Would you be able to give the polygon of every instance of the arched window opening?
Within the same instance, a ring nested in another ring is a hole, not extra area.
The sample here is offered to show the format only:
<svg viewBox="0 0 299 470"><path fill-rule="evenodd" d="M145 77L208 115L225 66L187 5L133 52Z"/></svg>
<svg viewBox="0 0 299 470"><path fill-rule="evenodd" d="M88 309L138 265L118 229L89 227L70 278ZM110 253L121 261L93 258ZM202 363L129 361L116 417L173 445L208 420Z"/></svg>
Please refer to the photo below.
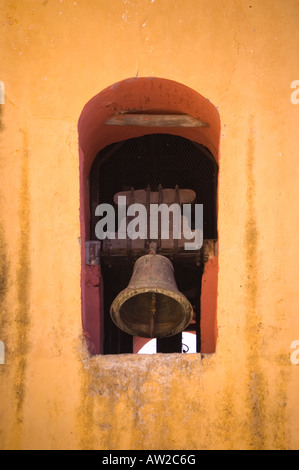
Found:
<svg viewBox="0 0 299 470"><path fill-rule="evenodd" d="M125 333L111 323L109 308L116 295L130 283L134 265L141 253L134 252L135 246L133 242L128 256L109 258L109 244L96 240L95 231L98 216L95 212L97 205L102 203L113 204L116 193L129 192L135 201L136 193L145 191L149 198L164 196L164 191L175 194L175 201L180 201L185 189L195 204L203 204L203 248L190 256L182 256L181 246L174 243L174 235L167 253L158 239L154 253L164 256L174 269L175 282L191 308L188 312L188 327L170 331L178 334L157 340L157 352L186 352L189 346L184 349L183 334L191 334L196 340L196 351L206 354L215 352L217 337L218 235L217 230L217 201L220 123L218 111L208 100L193 90L177 82L158 78L140 78L124 80L105 89L86 104L79 119L80 190L81 257L82 315L83 330L90 354L138 353L148 340ZM156 307L164 297L154 295L152 299L152 316L156 315Z"/></svg>

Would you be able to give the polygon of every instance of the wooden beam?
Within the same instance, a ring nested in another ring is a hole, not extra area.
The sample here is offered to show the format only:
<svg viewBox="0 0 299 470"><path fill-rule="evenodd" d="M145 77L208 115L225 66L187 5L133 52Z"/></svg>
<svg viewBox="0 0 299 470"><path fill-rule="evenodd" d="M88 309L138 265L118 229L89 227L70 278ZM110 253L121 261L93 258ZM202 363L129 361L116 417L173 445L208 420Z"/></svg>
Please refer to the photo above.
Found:
<svg viewBox="0 0 299 470"><path fill-rule="evenodd" d="M167 115L157 114L137 114L126 113L122 114L114 115L105 122L106 125L123 126L130 126L153 127L164 127L168 128L175 127L209 127L209 124L202 121L200 119L194 118L186 114L171 114Z"/></svg>
<svg viewBox="0 0 299 470"><path fill-rule="evenodd" d="M194 204L196 200L196 195L195 191L187 189L179 189L180 204ZM161 189L162 197L162 203L169 205L176 203L176 189ZM134 202L146 206L147 198L147 190L134 190ZM131 204L130 199L131 199L132 191L123 191L118 193L114 197L114 203L118 206L118 197L126 197L128 207ZM154 192L150 191L150 204L159 204L159 192L155 191Z"/></svg>

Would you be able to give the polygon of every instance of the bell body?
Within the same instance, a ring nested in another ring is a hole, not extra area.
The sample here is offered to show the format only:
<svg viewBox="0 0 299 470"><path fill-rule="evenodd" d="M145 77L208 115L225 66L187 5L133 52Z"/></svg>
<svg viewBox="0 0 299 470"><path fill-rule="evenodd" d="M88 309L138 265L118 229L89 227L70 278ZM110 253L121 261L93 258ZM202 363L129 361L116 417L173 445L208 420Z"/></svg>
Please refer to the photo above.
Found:
<svg viewBox="0 0 299 470"><path fill-rule="evenodd" d="M149 338L162 338L172 336L184 331L191 322L194 314L192 306L186 297L178 290L175 279L173 265L169 259L160 255L151 254L142 257L136 262L131 280L127 288L119 294L112 304L110 312L112 320L123 331L131 335Z"/></svg>

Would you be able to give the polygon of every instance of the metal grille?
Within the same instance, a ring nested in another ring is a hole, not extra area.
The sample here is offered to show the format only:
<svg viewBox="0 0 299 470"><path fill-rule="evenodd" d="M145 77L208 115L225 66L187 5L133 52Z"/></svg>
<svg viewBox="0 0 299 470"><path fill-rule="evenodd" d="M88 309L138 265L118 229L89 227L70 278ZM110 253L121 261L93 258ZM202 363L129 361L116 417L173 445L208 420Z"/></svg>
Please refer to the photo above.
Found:
<svg viewBox="0 0 299 470"><path fill-rule="evenodd" d="M152 191L157 191L160 184L165 188L173 188L177 185L183 189L191 189L196 192L198 204L203 204L204 210L204 238L217 239L216 197L218 168L213 157L206 148L181 137L167 134L152 134L142 137L128 140L121 143L111 145L98 154L91 171L91 230L92 238L95 239L95 225L97 221L94 216L96 206L101 203L113 204L113 197L117 192L131 190L132 186L136 189L146 189L149 185Z"/></svg>

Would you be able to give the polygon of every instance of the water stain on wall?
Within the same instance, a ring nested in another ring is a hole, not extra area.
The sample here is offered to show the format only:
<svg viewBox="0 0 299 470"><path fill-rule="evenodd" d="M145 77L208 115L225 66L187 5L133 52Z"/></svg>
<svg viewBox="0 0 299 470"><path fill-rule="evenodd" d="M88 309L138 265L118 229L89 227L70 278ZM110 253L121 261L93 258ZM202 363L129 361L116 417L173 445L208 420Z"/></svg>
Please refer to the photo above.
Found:
<svg viewBox="0 0 299 470"><path fill-rule="evenodd" d="M272 427L273 443L272 448L275 450L287 450L291 448L289 441L289 430L286 424L288 420L287 409L287 404L288 398L287 389L291 374L290 370L291 366L289 355L284 352L277 355L274 359L277 366L278 373L276 375L276 385L274 401L274 405L271 411L272 421Z"/></svg>
<svg viewBox="0 0 299 470"><path fill-rule="evenodd" d="M254 172L255 156L255 141L253 116L251 117L249 129L248 148L246 167L247 181L247 221L245 229L246 273L246 305L247 311L246 318L247 346L248 382L248 393L247 397L248 405L248 424L250 428L250 447L254 449L263 449L265 444L265 409L267 397L267 384L260 364L261 344L261 333L262 323L257 303L259 286L258 274L258 247L259 235L257 225L255 204L256 192Z"/></svg>
<svg viewBox="0 0 299 470"><path fill-rule="evenodd" d="M8 339L6 329L9 319L7 310L5 306L6 294L7 294L8 286L9 260L7 250L7 245L4 226L2 221L0 218L0 340L5 344L6 354L8 351ZM4 131L3 118L3 105L0 105L0 133ZM0 367L0 374L5 372L5 367Z"/></svg>
<svg viewBox="0 0 299 470"><path fill-rule="evenodd" d="M77 420L80 431L80 450L93 450L95 447L93 431L92 429L94 424L94 397L91 392L92 386L92 379L89 364L90 359L84 337L81 338L82 348L79 354L82 366L81 381L81 393L80 406L77 413Z"/></svg>
<svg viewBox="0 0 299 470"><path fill-rule="evenodd" d="M6 355L7 355L9 342L8 341L7 328L9 321L8 311L5 304L8 287L9 265L9 261L7 251L7 244L5 236L5 231L3 225L0 219L0 340L4 343ZM6 368L2 366L0 369L0 375L4 373Z"/></svg>
<svg viewBox="0 0 299 470"><path fill-rule="evenodd" d="M16 318L15 361L16 365L14 383L15 413L14 444L19 448L22 435L23 411L26 389L27 354L29 350L30 306L30 276L31 272L30 263L30 202L29 179L29 148L27 132L23 131L23 149L21 165L21 169L19 201L19 222L20 236L18 256L18 267L16 276L17 292L17 309Z"/></svg>
<svg viewBox="0 0 299 470"><path fill-rule="evenodd" d="M1 307L4 302L7 291L8 283L8 272L9 264L7 252L7 246L5 236L4 228L2 223L0 221L0 303ZM2 324L2 318L1 316L0 323L0 327ZM0 332L3 329L1 328Z"/></svg>
<svg viewBox="0 0 299 470"><path fill-rule="evenodd" d="M85 432L89 433L93 440L86 443L102 449L111 450L122 448L146 449L176 449L178 441L182 447L195 449L198 444L198 432L205 432L202 426L202 421L205 416L205 410L200 401L202 393L202 378L206 369L199 355L192 355L188 357L179 354L165 355L142 356L137 355L97 356L85 360L84 372L89 378L85 388L81 387L85 397L86 410L81 408L81 418L86 411ZM90 440L88 434L85 439ZM93 404L90 409L91 399Z"/></svg>
<svg viewBox="0 0 299 470"><path fill-rule="evenodd" d="M249 422L251 434L251 447L255 449L261 449L269 447L281 450L287 448L288 434L286 430L287 384L288 384L290 363L288 355L281 354L276 360L278 373L275 380L274 399L270 402L269 387L261 362L262 357L263 327L262 317L258 307L259 284L258 249L259 235L256 218L256 193L254 173L255 159L254 123L251 117L250 128L250 135L248 140L247 171L247 218L245 242L246 252L246 270L247 280L246 284L247 302L247 355L249 379L248 386L248 396Z"/></svg>

